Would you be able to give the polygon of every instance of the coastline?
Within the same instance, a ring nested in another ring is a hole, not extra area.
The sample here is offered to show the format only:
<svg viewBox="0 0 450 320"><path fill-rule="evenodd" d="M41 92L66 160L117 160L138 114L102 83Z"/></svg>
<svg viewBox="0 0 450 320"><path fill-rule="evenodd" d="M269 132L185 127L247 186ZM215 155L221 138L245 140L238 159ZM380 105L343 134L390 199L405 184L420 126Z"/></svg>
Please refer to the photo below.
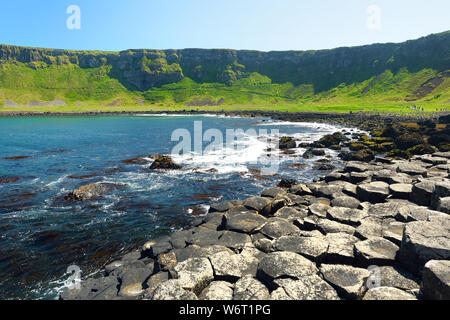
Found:
<svg viewBox="0 0 450 320"><path fill-rule="evenodd" d="M444 267L433 261L438 267L429 266L431 260L449 260L450 235L449 202L450 190L449 169L450 153L436 151L413 156L410 160L398 160L388 157L374 157L367 161L345 160L345 167L317 181L302 184L283 179L277 187L263 191L260 197L256 196L246 200L212 204L207 216L199 219L189 228L146 243L140 250L132 252L104 267L103 277L87 279L78 290L65 290L59 297L64 300L78 299L101 300L117 299L192 300L201 299L246 300L255 297L260 300L283 299L305 300L366 299L387 299L392 296L398 299L421 299L430 297L431 276ZM348 124L364 129L376 130L387 125L403 122L417 123L417 117L396 117L382 115L255 112L237 111L217 114L237 116L268 116L277 120L322 122ZM387 280L381 288L371 288L366 281L374 275L366 269L370 265L377 265ZM432 239L416 237L423 230L430 230L446 240L447 249ZM438 116L421 119L420 127L439 122ZM358 285L348 288L342 276L344 272ZM318 292L308 292L311 286L323 288ZM152 114L170 114L170 112L152 112ZM426 254L417 249L427 247ZM443 249L441 257L435 251Z"/></svg>

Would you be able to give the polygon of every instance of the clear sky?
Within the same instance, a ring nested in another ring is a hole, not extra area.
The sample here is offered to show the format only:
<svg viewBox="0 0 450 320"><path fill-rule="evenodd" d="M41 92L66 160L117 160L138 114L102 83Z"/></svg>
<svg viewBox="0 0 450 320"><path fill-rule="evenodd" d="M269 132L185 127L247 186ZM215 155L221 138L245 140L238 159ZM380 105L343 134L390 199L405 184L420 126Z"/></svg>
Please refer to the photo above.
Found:
<svg viewBox="0 0 450 320"><path fill-rule="evenodd" d="M320 49L367 44L379 42L400 42L443 31L450 30L450 0L263 0L38 0L3 0L0 7L0 43L15 45L52 48L114 51L135 48L173 49L190 48L223 48L265 50L295 50ZM67 20L71 15L66 12L69 5L77 5L81 12L81 29L68 29Z"/></svg>

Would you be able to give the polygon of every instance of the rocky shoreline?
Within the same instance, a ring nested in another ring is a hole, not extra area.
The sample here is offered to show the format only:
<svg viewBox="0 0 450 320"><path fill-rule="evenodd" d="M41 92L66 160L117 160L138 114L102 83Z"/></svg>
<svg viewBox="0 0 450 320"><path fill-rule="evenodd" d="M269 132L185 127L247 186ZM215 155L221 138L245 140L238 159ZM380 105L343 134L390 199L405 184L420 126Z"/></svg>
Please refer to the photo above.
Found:
<svg viewBox="0 0 450 320"><path fill-rule="evenodd" d="M190 228L147 242L143 247L106 266L99 277L84 280L79 289L63 291L59 298L65 300L198 300L391 300L450 299L450 152L448 148L447 117L426 118L419 122L410 119L374 118L360 118L354 115L332 118L328 122L349 124L370 130L371 136L360 135L353 137L346 131L327 136L307 146L310 156L317 156L315 150L332 149L341 151L340 157L346 162L345 167L313 182L302 184L286 178L276 187L263 191L261 195L240 201L211 204L208 215L196 220ZM282 114L274 119L305 121L291 114ZM294 147L288 139L283 139L286 149ZM308 120L318 121L312 112ZM263 112L255 112L253 116L265 116Z"/></svg>

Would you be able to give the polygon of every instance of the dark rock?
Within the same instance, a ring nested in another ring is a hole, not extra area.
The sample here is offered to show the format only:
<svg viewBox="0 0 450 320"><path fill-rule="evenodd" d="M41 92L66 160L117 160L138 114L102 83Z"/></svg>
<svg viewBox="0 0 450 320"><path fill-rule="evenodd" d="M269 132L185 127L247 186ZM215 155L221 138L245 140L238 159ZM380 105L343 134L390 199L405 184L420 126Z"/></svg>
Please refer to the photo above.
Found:
<svg viewBox="0 0 450 320"><path fill-rule="evenodd" d="M341 207L332 207L327 210L327 218L342 223L351 225L356 226L360 224L362 219L368 216L369 215L365 212L361 210L357 209L352 209Z"/></svg>
<svg viewBox="0 0 450 320"><path fill-rule="evenodd" d="M423 206L430 206L431 202L432 195L434 191L436 183L437 182L431 181L423 181L413 185L411 196L410 200L413 202Z"/></svg>
<svg viewBox="0 0 450 320"><path fill-rule="evenodd" d="M420 175L424 177L428 176L427 175L427 169L419 165L413 163L403 162L405 163L401 163L398 165L397 172L402 173L403 173L414 176L416 175Z"/></svg>
<svg viewBox="0 0 450 320"><path fill-rule="evenodd" d="M158 155L153 155L152 158L156 160L152 163L149 169L152 170L178 170L182 168L183 167L179 165L174 162L172 158L168 156Z"/></svg>
<svg viewBox="0 0 450 320"><path fill-rule="evenodd" d="M243 248L250 243L251 243L251 239L249 235L242 233L235 232L229 231L225 231L221 237L220 238L218 244L229 248L239 250Z"/></svg>
<svg viewBox="0 0 450 320"><path fill-rule="evenodd" d="M422 291L425 299L434 300L450 300L450 261L444 261L432 260L427 262L424 268L423 276L422 281Z"/></svg>
<svg viewBox="0 0 450 320"><path fill-rule="evenodd" d="M279 149L283 150L287 149L291 149L296 148L296 142L294 138L290 137L281 137L279 141Z"/></svg>
<svg viewBox="0 0 450 320"><path fill-rule="evenodd" d="M267 205L271 202L270 201L268 198L260 197L252 197L245 200L243 205L247 208L251 210L260 211Z"/></svg>
<svg viewBox="0 0 450 320"><path fill-rule="evenodd" d="M278 185L278 187L283 188L290 188L297 183L297 181L293 179L283 178Z"/></svg>
<svg viewBox="0 0 450 320"><path fill-rule="evenodd" d="M96 279L90 279L80 284L80 288L76 288L72 289L67 288L62 291L60 295L60 300L112 300L116 298L118 293L118 289L119 283L116 277L104 277Z"/></svg>
<svg viewBox="0 0 450 320"><path fill-rule="evenodd" d="M99 183L93 183L91 184L85 185L78 188L68 193L64 198L67 201L77 202L80 201L86 201L94 199L104 195L104 194L108 189L106 185Z"/></svg>
<svg viewBox="0 0 450 320"><path fill-rule="evenodd" d="M271 189L267 189L262 192L261 195L263 197L275 198L286 195L286 190L279 188L269 188Z"/></svg>

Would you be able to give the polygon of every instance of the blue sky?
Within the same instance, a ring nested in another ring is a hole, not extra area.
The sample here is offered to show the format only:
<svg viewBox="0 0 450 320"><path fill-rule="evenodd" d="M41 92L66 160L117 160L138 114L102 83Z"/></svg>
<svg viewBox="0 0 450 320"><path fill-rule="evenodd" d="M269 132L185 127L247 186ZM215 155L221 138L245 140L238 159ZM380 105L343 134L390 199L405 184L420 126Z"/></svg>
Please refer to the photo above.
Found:
<svg viewBox="0 0 450 320"><path fill-rule="evenodd" d="M450 0L444 0L248 0L38 0L4 0L0 7L0 43L27 46L69 49L100 50L122 50L132 48L178 49L185 48L223 48L265 50L296 50L319 49L359 45L380 42L400 42L434 33L450 30ZM65 24L70 15L65 12L70 5L77 5L81 10L81 29L69 30ZM367 7L375 4L380 10L380 28L368 28L367 21L374 13L368 14Z"/></svg>

